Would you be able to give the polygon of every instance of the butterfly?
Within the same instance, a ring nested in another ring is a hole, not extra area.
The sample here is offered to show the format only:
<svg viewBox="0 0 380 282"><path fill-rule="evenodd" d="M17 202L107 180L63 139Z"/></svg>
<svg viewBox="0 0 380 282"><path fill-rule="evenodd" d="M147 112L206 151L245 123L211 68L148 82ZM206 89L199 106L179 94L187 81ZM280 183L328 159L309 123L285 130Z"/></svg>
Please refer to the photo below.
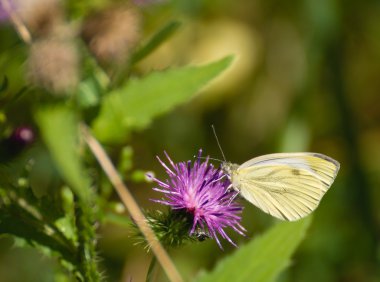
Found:
<svg viewBox="0 0 380 282"><path fill-rule="evenodd" d="M302 218L308 215L316 209L325 193L326 193L332 184L340 168L340 164L335 160L322 154L300 152L302 153L279 153L266 155L254 158L240 165L234 164L227 162L222 162L222 169L231 181L232 188L238 192L242 197L266 213L283 220L294 221Z"/></svg>

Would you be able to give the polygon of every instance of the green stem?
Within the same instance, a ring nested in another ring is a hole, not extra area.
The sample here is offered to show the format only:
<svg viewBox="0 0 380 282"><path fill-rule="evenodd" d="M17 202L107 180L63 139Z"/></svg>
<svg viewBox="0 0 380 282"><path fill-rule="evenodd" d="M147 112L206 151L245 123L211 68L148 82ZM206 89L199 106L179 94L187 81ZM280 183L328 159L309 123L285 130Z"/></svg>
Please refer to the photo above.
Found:
<svg viewBox="0 0 380 282"><path fill-rule="evenodd" d="M76 221L78 236L78 261L79 265L78 268L83 278L83 281L96 282L101 281L101 276L99 272L97 264L96 249L96 236L94 228L94 214L89 205L79 200L78 199L75 211L76 217Z"/></svg>
<svg viewBox="0 0 380 282"><path fill-rule="evenodd" d="M153 256L151 260L149 268L147 273L146 282L153 282L155 279L156 275L156 271L157 260L155 256Z"/></svg>

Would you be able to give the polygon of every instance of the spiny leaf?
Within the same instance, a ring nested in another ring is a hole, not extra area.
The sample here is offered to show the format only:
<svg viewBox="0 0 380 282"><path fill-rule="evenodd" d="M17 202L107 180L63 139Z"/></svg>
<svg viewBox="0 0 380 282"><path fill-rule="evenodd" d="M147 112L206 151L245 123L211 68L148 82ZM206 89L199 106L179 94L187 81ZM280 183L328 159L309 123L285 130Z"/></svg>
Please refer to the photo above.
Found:
<svg viewBox="0 0 380 282"><path fill-rule="evenodd" d="M11 234L19 238L23 238L32 245L36 247L46 248L60 253L65 260L75 263L74 247L69 241L65 240L58 234L50 229L48 233L46 230L48 229L46 224L36 218L30 213L16 204L0 204L1 210L2 210L0 218L0 229L2 234Z"/></svg>
<svg viewBox="0 0 380 282"><path fill-rule="evenodd" d="M282 222L273 227L261 236L256 238L246 245L241 247L233 254L220 262L212 272L208 273L203 273L196 281L201 282L216 281L220 282L227 281L242 282L246 281L265 282L274 281L277 276L290 264L290 258L304 237L307 229L311 221L311 217L294 222Z"/></svg>
<svg viewBox="0 0 380 282"><path fill-rule="evenodd" d="M103 101L99 116L95 120L93 124L93 130L97 138L106 143L114 143L121 142L127 137L129 132L134 129L143 129L151 122L153 118L168 111L177 105L186 101L195 93L229 66L233 57L228 57L218 61L204 66L190 67L185 67L169 70L162 72L154 72L141 79L131 79L123 88L112 91Z"/></svg>

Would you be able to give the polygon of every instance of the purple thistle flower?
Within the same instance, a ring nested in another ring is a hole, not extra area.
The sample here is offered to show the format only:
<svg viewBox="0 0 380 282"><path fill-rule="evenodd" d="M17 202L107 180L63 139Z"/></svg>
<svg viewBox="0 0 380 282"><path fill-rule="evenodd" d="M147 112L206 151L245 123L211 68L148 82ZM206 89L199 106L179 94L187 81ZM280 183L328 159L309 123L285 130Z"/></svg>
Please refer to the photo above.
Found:
<svg viewBox="0 0 380 282"><path fill-rule="evenodd" d="M0 1L0 23L3 22L8 21L9 17L9 15L7 11L4 7L2 1ZM12 10L16 10L16 4L14 0L7 0L8 2L8 4Z"/></svg>
<svg viewBox="0 0 380 282"><path fill-rule="evenodd" d="M208 163L208 157L204 162L200 162L202 150L199 150L198 158L192 166L192 161L182 162L175 164L170 158L166 152L165 153L171 167L167 165L158 157L159 161L169 175L169 179L164 182L152 177L152 179L161 187L157 188L152 188L156 191L164 193L164 198L160 200L154 199L153 201L169 206L174 210L184 211L193 218L192 227L190 231L190 235L200 228L208 232L211 237L215 239L220 248L222 248L221 244L218 238L218 234L235 246L237 246L226 233L224 229L230 227L237 232L244 236L245 229L240 223L241 219L240 215L243 207L232 200L236 192L228 189L230 182L224 174L222 170L214 168L214 165Z"/></svg>
<svg viewBox="0 0 380 282"><path fill-rule="evenodd" d="M8 19L8 14L5 10L2 5L2 3L0 3L0 22L5 21Z"/></svg>

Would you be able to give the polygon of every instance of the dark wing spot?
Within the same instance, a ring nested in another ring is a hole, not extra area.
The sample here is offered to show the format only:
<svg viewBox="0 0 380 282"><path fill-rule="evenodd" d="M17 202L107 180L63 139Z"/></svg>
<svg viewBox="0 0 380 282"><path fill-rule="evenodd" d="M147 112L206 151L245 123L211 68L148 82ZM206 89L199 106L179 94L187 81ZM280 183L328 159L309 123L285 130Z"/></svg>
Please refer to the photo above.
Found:
<svg viewBox="0 0 380 282"><path fill-rule="evenodd" d="M292 169L292 171L291 171L293 175L298 176L300 175L300 171L297 169Z"/></svg>

